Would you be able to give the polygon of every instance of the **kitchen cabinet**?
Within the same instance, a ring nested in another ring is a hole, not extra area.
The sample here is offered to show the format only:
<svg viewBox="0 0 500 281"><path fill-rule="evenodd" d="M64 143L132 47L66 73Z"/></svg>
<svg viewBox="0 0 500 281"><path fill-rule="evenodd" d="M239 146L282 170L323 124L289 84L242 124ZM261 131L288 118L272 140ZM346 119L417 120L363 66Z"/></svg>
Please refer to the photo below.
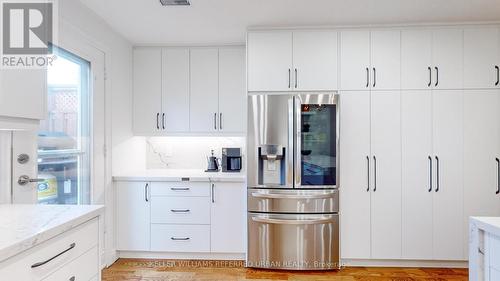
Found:
<svg viewBox="0 0 500 281"><path fill-rule="evenodd" d="M150 182L116 182L117 205L116 209L117 219L117 249L125 251L146 251L150 250L150 200L151 196L150 189Z"/></svg>
<svg viewBox="0 0 500 281"><path fill-rule="evenodd" d="M333 90L337 89L338 36L336 31L323 30L319 31L253 31L248 33L247 43L248 47L248 91L292 91L296 90L305 91L312 91Z"/></svg>
<svg viewBox="0 0 500 281"><path fill-rule="evenodd" d="M499 76L500 58L500 28L493 26L487 26L485 27L469 27L464 29L464 88L468 89L491 88L500 88Z"/></svg>
<svg viewBox="0 0 500 281"><path fill-rule="evenodd" d="M133 52L133 75L134 79L133 86L133 129L135 134L140 135L159 135L162 130L160 118L162 117L162 102L161 73L162 69L161 48L136 48Z"/></svg>
<svg viewBox="0 0 500 281"><path fill-rule="evenodd" d="M423 30L421 29L403 30L401 36L401 73L402 89L408 90L421 89L461 89L463 85L463 30L458 28L445 28L441 29L435 29Z"/></svg>
<svg viewBox="0 0 500 281"><path fill-rule="evenodd" d="M246 199L246 185L239 183L211 182L211 223L210 227L211 233L211 251L222 253L241 253L245 252L245 239L246 211L244 207Z"/></svg>
<svg viewBox="0 0 500 281"><path fill-rule="evenodd" d="M400 30L356 30L354 31L345 31L341 32L341 90L361 90L365 89L382 90L395 90L400 88L400 42Z"/></svg>
<svg viewBox="0 0 500 281"><path fill-rule="evenodd" d="M485 280L487 281L500 280L500 232L498 231L500 226L500 219L497 217L471 217L469 221L469 232L470 236L468 248L469 248L469 280L474 281L480 281Z"/></svg>
<svg viewBox="0 0 500 281"><path fill-rule="evenodd" d="M190 124L190 128L192 132L214 132L218 131L219 126L218 122L219 114L218 102L219 98L218 93L219 89L218 70L218 48L192 48L190 51L190 77L191 81L190 98L190 116L189 120Z"/></svg>

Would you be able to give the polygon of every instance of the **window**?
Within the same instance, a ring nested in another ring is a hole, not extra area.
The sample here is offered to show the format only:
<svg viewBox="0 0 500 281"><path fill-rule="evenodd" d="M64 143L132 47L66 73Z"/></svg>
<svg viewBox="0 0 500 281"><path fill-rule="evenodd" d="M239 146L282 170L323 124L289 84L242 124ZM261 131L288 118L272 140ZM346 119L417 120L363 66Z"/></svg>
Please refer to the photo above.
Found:
<svg viewBox="0 0 500 281"><path fill-rule="evenodd" d="M57 58L48 69L47 82L48 90L47 107L47 116L45 120L41 121L38 136L38 175L45 180L38 184L38 202L44 204L90 204L90 87L90 63L83 59L63 49L54 47Z"/></svg>

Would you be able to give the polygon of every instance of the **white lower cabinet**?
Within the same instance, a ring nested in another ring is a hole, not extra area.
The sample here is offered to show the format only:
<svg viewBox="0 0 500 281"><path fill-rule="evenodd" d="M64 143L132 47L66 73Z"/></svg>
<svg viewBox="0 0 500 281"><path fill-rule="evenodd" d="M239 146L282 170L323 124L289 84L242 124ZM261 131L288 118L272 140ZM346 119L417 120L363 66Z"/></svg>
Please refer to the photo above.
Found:
<svg viewBox="0 0 500 281"><path fill-rule="evenodd" d="M210 201L205 197L161 197L153 196L151 199L151 223L180 224L203 224L210 225Z"/></svg>
<svg viewBox="0 0 500 281"><path fill-rule="evenodd" d="M210 225L186 225L164 224L151 224L151 250L154 251L177 252L210 252Z"/></svg>

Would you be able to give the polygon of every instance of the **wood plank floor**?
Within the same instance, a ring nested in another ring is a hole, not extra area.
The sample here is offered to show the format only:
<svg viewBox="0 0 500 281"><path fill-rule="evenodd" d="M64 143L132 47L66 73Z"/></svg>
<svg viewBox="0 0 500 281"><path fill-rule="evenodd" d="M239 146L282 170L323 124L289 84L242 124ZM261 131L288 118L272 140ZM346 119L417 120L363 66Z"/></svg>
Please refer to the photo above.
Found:
<svg viewBox="0 0 500 281"><path fill-rule="evenodd" d="M338 271L318 272L313 271L307 272L277 271L243 268L243 261L203 261L169 260L124 259L120 259L110 267L103 270L103 281L137 281L141 280L170 281L192 281L196 280L205 281L248 280L258 281L271 280L291 280L296 281L311 280L324 281L328 280L357 281L425 281L463 281L468 280L468 269L442 269L420 268L344 268Z"/></svg>

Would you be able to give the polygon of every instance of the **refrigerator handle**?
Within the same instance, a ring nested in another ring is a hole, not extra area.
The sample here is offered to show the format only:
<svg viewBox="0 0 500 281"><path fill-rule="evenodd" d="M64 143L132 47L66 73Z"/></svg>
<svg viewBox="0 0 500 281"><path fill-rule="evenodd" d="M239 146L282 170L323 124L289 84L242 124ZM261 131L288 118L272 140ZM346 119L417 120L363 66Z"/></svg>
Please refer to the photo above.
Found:
<svg viewBox="0 0 500 281"><path fill-rule="evenodd" d="M285 151L287 159L286 162L287 167L286 168L286 182L289 183L294 184L294 168L295 164L294 145L294 135L295 131L294 118L294 98L292 97L288 99L288 130L287 151Z"/></svg>
<svg viewBox="0 0 500 281"><path fill-rule="evenodd" d="M295 182L294 187L299 188L301 185L301 172L302 168L301 153L301 107L301 101L299 97L294 97L294 103L295 107L294 109L295 113L294 124L295 142L294 146L295 154L295 160L294 158L295 164L294 170L295 178Z"/></svg>

